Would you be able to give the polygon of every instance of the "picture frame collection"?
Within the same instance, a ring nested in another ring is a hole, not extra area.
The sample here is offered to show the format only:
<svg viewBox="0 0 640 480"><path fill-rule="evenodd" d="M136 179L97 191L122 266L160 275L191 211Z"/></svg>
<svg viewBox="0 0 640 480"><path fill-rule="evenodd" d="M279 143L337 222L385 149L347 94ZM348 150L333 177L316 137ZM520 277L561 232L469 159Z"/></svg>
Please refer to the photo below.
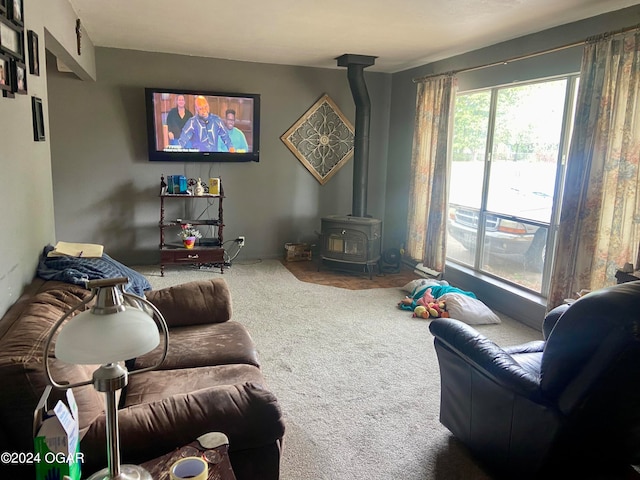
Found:
<svg viewBox="0 0 640 480"><path fill-rule="evenodd" d="M24 0L0 0L0 90L5 98L14 98L15 94L27 95L28 91L28 73L39 76L39 48L38 35L31 30L27 32L27 51L25 47ZM27 61L29 69L27 71Z"/></svg>
<svg viewBox="0 0 640 480"><path fill-rule="evenodd" d="M27 44L25 49L24 0L0 0L0 90L4 98L15 98L15 94L28 95L28 74L40 76L39 40L38 35L32 30L27 31ZM32 96L31 98L34 141L45 141L45 132L42 99Z"/></svg>

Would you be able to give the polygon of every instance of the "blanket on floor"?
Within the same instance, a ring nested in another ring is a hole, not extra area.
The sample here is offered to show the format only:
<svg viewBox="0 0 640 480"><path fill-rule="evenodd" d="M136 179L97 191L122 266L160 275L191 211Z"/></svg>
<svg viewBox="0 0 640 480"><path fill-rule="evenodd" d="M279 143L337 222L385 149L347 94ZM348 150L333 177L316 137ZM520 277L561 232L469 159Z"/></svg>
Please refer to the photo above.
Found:
<svg viewBox="0 0 640 480"><path fill-rule="evenodd" d="M475 299L476 297L473 292L464 291L456 287L453 287L449 285L425 285L418 285L408 297L412 299L412 302L408 304L399 304L400 308L405 310L412 311L416 308L418 300L424 296L425 292L429 289L431 289L431 295L436 299L438 299L444 295L450 293L456 293L465 295Z"/></svg>
<svg viewBox="0 0 640 480"><path fill-rule="evenodd" d="M47 245L43 250L36 272L37 276L46 280L53 280L80 285L86 287L88 280L121 277L127 277L129 281L124 288L125 292L132 293L144 298L144 291L153 289L146 277L115 260L104 253L100 258L90 258L66 256L47 257L48 253L55 248L51 245Z"/></svg>

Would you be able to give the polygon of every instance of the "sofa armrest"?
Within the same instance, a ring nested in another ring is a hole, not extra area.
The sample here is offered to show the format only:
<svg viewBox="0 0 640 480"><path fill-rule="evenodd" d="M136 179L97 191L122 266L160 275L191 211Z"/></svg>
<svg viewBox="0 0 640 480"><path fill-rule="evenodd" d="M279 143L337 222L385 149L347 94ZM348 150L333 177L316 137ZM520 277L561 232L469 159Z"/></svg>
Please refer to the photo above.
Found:
<svg viewBox="0 0 640 480"><path fill-rule="evenodd" d="M191 442L202 434L213 431L224 432L229 439L230 451L257 448L274 443L284 435L284 425L280 408L274 395L260 385L253 383L236 384L208 388L185 394L176 395L156 402L134 405L118 411L122 463L141 463L162 455ZM105 416L103 415L94 421L81 441L81 451L85 454L87 471L104 467L106 462Z"/></svg>
<svg viewBox="0 0 640 480"><path fill-rule="evenodd" d="M518 354L535 353L539 353L543 352L546 342L542 340L535 340L537 341L532 341L522 344L508 347L504 347L503 350L510 355Z"/></svg>
<svg viewBox="0 0 640 480"><path fill-rule="evenodd" d="M162 289L146 292L146 297L163 315L169 328L173 327L226 322L232 317L232 305L230 292L226 283L223 279L216 278L211 280L190 282Z"/></svg>
<svg viewBox="0 0 640 480"><path fill-rule="evenodd" d="M468 325L460 321L448 318L440 318L432 321L429 326L430 331L434 335L436 343L440 342L464 360L504 387L530 397L538 395L539 391L539 378L521 367L509 354L493 342Z"/></svg>
<svg viewBox="0 0 640 480"><path fill-rule="evenodd" d="M570 306L569 304L563 304L549 311L545 316L543 323L543 334L545 341L549 336L562 315L563 315Z"/></svg>

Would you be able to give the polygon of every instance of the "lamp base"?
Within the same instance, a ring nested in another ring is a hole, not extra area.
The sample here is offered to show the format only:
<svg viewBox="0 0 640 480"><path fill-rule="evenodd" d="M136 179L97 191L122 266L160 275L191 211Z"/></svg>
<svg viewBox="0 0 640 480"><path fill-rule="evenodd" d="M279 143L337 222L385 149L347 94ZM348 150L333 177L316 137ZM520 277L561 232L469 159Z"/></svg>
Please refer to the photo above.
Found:
<svg viewBox="0 0 640 480"><path fill-rule="evenodd" d="M127 465L120 465L120 475L113 477L110 474L109 468L105 468L91 475L87 480L153 480L153 479L149 472L142 467L135 465Z"/></svg>

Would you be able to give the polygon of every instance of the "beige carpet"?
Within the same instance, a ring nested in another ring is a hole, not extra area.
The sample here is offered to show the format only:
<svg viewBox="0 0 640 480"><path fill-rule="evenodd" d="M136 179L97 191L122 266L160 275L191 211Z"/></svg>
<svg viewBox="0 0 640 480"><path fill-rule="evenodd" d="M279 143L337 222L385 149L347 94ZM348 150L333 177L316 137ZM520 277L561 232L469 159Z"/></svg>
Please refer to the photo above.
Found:
<svg viewBox="0 0 640 480"><path fill-rule="evenodd" d="M300 281L276 259L250 264L235 263L223 276L216 270L200 270L187 267L167 267L165 277L160 277L158 267L137 267L139 271L147 276L154 288L215 276L224 278L230 286L234 304L233 318L247 326L256 342L265 377L281 403L287 427L282 462L282 480L429 480L485 480L490 478L439 422L439 370L427 320L412 318L410 313L397 309L396 303L405 294L396 287L361 290L351 290ZM537 332L502 315L503 324L478 327L482 332L502 346L540 338Z"/></svg>

